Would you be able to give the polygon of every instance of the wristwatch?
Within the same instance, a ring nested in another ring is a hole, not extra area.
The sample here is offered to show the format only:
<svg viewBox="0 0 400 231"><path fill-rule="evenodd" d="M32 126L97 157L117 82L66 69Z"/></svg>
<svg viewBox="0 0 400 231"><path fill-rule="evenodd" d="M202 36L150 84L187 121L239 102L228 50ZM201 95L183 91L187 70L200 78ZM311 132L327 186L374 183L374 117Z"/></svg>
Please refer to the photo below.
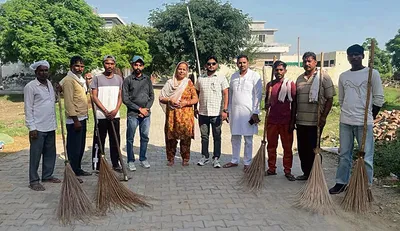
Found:
<svg viewBox="0 0 400 231"><path fill-rule="evenodd" d="M228 113L228 110L226 109L221 110L225 113Z"/></svg>

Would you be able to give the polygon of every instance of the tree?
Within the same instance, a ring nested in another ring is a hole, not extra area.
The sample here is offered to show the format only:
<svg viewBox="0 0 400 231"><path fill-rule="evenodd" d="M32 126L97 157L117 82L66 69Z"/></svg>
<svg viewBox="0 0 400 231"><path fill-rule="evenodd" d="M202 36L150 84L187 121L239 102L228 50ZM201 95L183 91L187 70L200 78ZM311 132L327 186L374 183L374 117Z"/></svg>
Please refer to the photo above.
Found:
<svg viewBox="0 0 400 231"><path fill-rule="evenodd" d="M392 64L397 70L398 72L400 69L400 28L398 31L398 34L392 39L387 42L389 43L386 43L386 47L389 52L391 53L392 57Z"/></svg>
<svg viewBox="0 0 400 231"><path fill-rule="evenodd" d="M96 47L98 47L100 40L99 36L100 32L100 28L103 24L102 19L94 14L90 6L83 0L9 0L0 6L0 58L5 62L15 62L19 60L27 64L38 60L45 59L49 61L52 71L65 71L69 65L69 60L72 55L81 55L87 60L86 64L90 66L96 54Z"/></svg>
<svg viewBox="0 0 400 231"><path fill-rule="evenodd" d="M249 26L250 20L247 14L243 14L240 10L233 8L231 4L227 3L222 3L218 0L193 0L188 3L195 33L200 60L203 64L206 57L210 55L215 55L219 58L221 62L228 62L238 55L241 48L246 47L247 40L250 39L250 31ZM149 23L159 32L151 38L151 52L153 56L153 66L160 69L164 68L168 70L178 62L182 60L188 61L192 66L196 63L193 38L185 2L181 1L180 3L170 4L166 4L164 9L157 9L150 12Z"/></svg>
<svg viewBox="0 0 400 231"><path fill-rule="evenodd" d="M382 78L390 78L393 74L393 70L392 65L390 61L390 55L387 51L383 50L382 50L378 47L378 43L376 39L374 38L366 38L365 42L361 45L363 46L365 50L370 50L371 44L373 40L375 43L375 49L374 64L374 68L378 70Z"/></svg>
<svg viewBox="0 0 400 231"><path fill-rule="evenodd" d="M147 42L151 33L154 32L154 29L148 27L140 26L133 24L127 25L121 25L115 26L108 30L104 30L102 33L102 45L99 49L99 53L103 56L108 54L115 55L117 62L117 67L121 68L130 68L130 60L133 55L140 55L144 58L145 66L149 66L152 60L150 53L149 46ZM102 60L98 60L97 65L102 67Z"/></svg>

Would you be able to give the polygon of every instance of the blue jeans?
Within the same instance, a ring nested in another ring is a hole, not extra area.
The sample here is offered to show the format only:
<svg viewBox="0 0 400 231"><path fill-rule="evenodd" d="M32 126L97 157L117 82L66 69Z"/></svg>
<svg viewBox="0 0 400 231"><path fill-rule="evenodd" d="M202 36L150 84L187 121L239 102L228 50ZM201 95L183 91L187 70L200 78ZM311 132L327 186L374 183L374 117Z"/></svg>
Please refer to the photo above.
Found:
<svg viewBox="0 0 400 231"><path fill-rule="evenodd" d="M352 160L354 145L354 136L356 139L359 147L361 146L363 131L363 126L348 125L346 124L340 123L340 155L339 164L336 175L336 183L341 184L348 184L350 177L350 173L352 168L353 158ZM369 184L372 184L373 178L373 164L374 146L373 129L372 125L367 125L367 129L365 147L365 157L364 157L367 173Z"/></svg>
<svg viewBox="0 0 400 231"><path fill-rule="evenodd" d="M199 123L201 135L201 152L204 157L209 158L209 140L210 126L211 124L213 138L214 140L214 144L213 159L216 158L220 158L221 152L221 134L222 120L221 116L207 116L199 115Z"/></svg>
<svg viewBox="0 0 400 231"><path fill-rule="evenodd" d="M146 153L149 140L150 121L150 117L143 117L145 118L138 117L128 116L127 121L127 129L126 133L127 145L127 162L134 162L135 160L133 149L134 138L136 131L136 130L139 125L140 142L140 146L139 161L143 161L147 160Z"/></svg>

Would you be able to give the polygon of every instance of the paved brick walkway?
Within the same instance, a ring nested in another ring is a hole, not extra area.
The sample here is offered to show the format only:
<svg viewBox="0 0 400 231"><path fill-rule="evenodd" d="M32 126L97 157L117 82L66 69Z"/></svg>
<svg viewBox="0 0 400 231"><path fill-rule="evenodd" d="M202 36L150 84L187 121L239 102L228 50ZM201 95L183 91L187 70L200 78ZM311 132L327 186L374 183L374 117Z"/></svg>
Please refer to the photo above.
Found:
<svg viewBox="0 0 400 231"><path fill-rule="evenodd" d="M139 209L135 212L115 211L88 224L80 223L65 227L61 226L55 218L55 214L60 193L60 185L45 183L46 191L42 192L34 192L28 188L28 151L26 150L0 159L0 230L164 230L168 231L187 230L221 231L226 230L268 230L272 231L307 230L391 230L390 225L372 216L357 216L339 210L338 214L326 216L311 214L305 211L294 208L292 204L296 193L304 182L290 182L285 179L281 166L281 159L278 160L278 176L268 177L267 188L257 195L243 191L236 183L242 174L242 164L238 168L226 169L213 169L210 165L202 167L194 165L200 157L200 140L197 128L196 138L193 142L191 165L183 168L178 157L175 166L167 168L164 151L164 137L163 133L164 117L157 102L153 108L150 142L148 156L152 167L146 170L139 167L137 171L129 174L133 177L127 184L133 191L157 198L151 202L155 205L150 209ZM229 127L224 124L223 129L223 163L230 160L231 149ZM332 184L335 168L335 160L328 158L324 158L324 165L328 182ZM84 177L84 188L93 198L96 188L97 176ZM61 177L63 172L63 160L58 158L55 176ZM83 166L89 169L90 163L90 140L88 139L88 147ZM300 173L298 156L295 156L293 172L296 176ZM259 149L261 137L256 136L254 140L254 154ZM61 143L58 143L58 152L62 150ZM138 150L138 140L135 144L135 150ZM121 127L125 130L125 120ZM339 197L334 200L339 201ZM124 141L124 132L122 136Z"/></svg>

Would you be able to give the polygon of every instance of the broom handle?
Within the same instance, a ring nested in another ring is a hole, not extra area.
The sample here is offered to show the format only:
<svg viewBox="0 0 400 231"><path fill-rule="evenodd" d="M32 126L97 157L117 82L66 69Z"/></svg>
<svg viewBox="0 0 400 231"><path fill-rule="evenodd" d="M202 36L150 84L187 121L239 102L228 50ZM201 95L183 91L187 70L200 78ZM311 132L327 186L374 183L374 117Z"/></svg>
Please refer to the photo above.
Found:
<svg viewBox="0 0 400 231"><path fill-rule="evenodd" d="M367 94L365 110L364 115L363 133L362 140L360 150L362 152L364 152L365 145L366 139L367 127L367 123L369 111L369 106L370 102L371 92L372 83L371 83L373 71L374 61L374 56L375 44L373 40L371 42L370 54L369 67L368 79L367 88Z"/></svg>
<svg viewBox="0 0 400 231"><path fill-rule="evenodd" d="M266 138L267 127L268 123L268 118L270 106L269 107L270 101L272 90L272 83L274 75L274 64L276 60L276 56L274 56L273 59L272 69L271 74L270 85L268 89L265 90L267 90L266 94L268 94L267 102L265 102L267 109L266 107L266 112L264 126L263 138L263 142L265 142ZM267 89L267 85L265 85L266 87ZM263 73L264 75L264 72Z"/></svg>
<svg viewBox="0 0 400 231"><path fill-rule="evenodd" d="M113 121L111 121L111 125L113 132L116 144L117 144L119 157L121 164L122 169L125 180L128 180L127 172L126 167L123 163L123 158L120 148L120 144L118 140L116 131Z"/></svg>
<svg viewBox="0 0 400 231"><path fill-rule="evenodd" d="M322 84L323 78L323 70L322 70L324 59L324 54L325 53L321 52L321 59L320 64L321 62L320 68L319 85L318 95L317 100L318 100L317 105L318 105L317 108L317 147L319 150L320 146L320 136L321 130L320 125L321 113L321 109L320 96Z"/></svg>
<svg viewBox="0 0 400 231"><path fill-rule="evenodd" d="M100 152L100 153L103 157L105 154L103 149L102 144L99 133L98 128L96 112L96 108L94 103L92 95L92 91L90 87L90 85L87 79L86 80L86 84L89 92L91 104L92 106L93 115L95 130L95 136L97 136L98 144Z"/></svg>
<svg viewBox="0 0 400 231"><path fill-rule="evenodd" d="M63 146L65 159L65 163L67 163L69 162L67 152L65 139L64 122L62 109L62 105L60 93L61 92L57 91L58 104L59 108L60 120L61 129L62 137Z"/></svg>

